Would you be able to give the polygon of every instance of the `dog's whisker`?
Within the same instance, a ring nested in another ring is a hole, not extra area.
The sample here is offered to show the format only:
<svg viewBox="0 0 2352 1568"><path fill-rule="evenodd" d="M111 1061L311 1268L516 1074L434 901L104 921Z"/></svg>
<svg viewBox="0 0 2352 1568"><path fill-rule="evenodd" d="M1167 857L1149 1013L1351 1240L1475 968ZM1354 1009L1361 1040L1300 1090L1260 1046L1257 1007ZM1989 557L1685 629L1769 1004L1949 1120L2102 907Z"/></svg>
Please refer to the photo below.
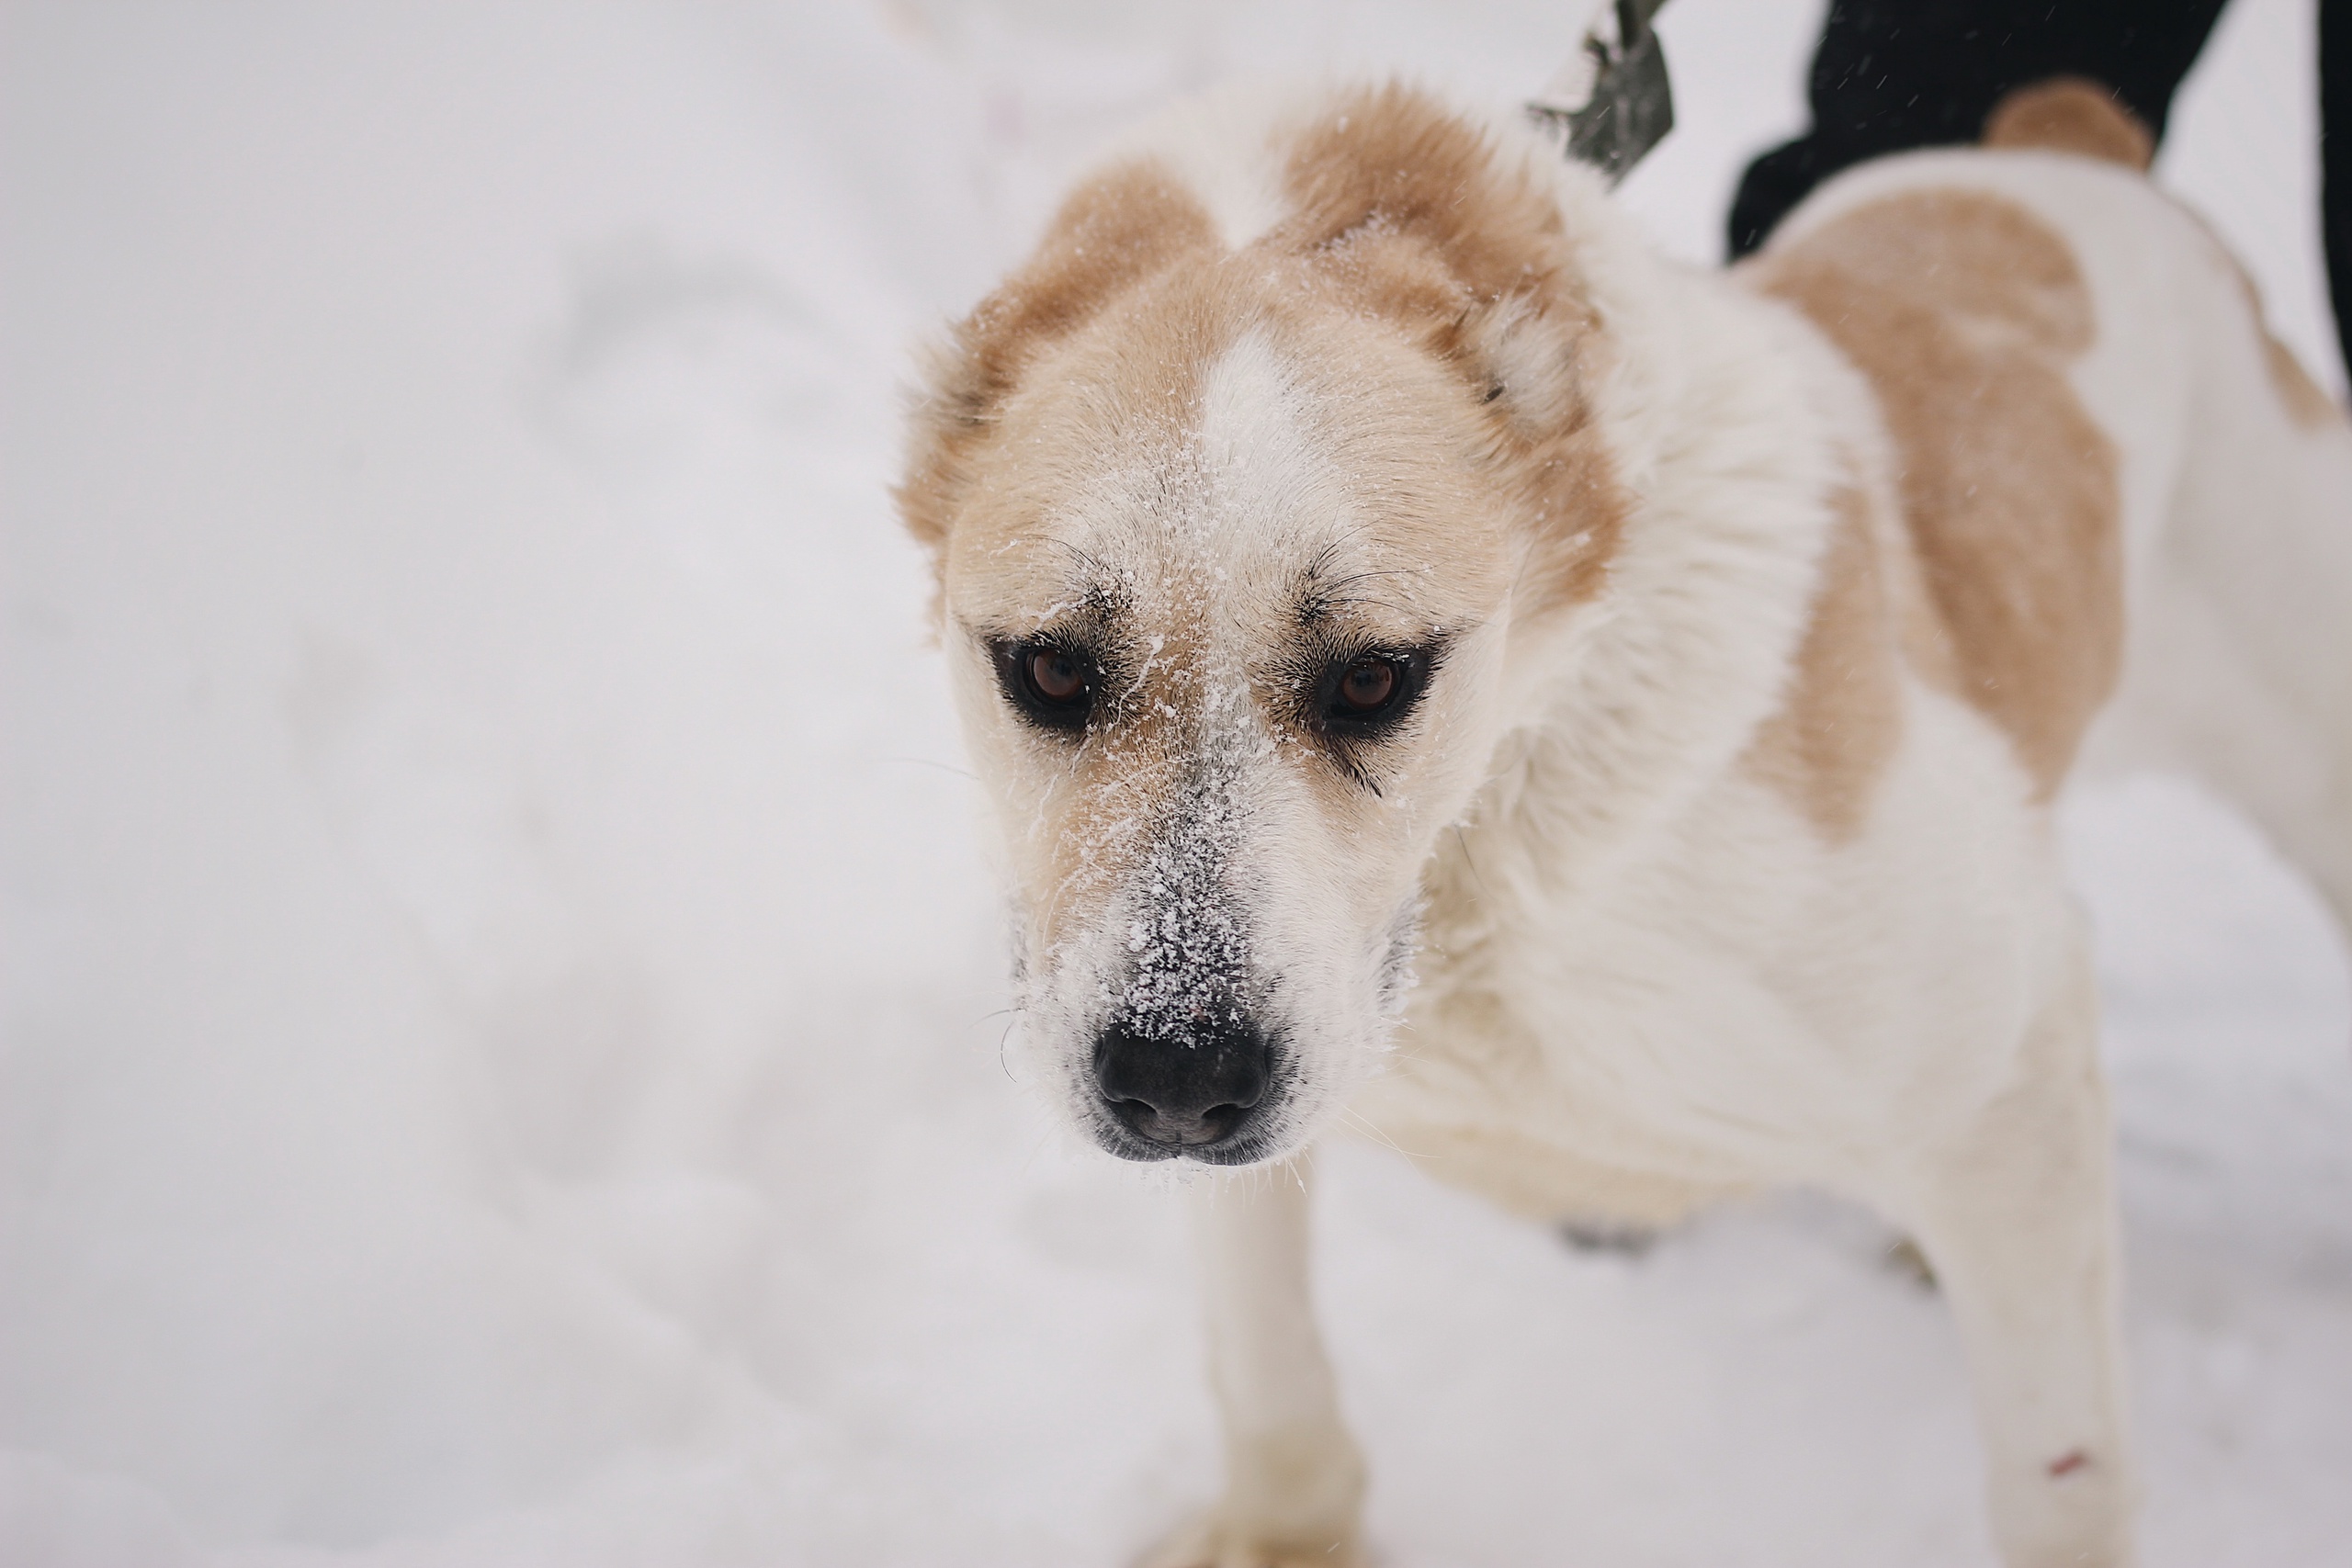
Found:
<svg viewBox="0 0 2352 1568"><path fill-rule="evenodd" d="M1019 1025L1020 1020L1017 1013L1010 1020L1001 1036L999 1051L1001 1068L1011 1082L1018 1083L1019 1079L1010 1067L1008 1054L1009 1040L1012 1033Z"/></svg>
<svg viewBox="0 0 2352 1568"><path fill-rule="evenodd" d="M979 782L979 775L967 769L931 759L918 757L891 755L873 758L874 761L928 767L975 782Z"/></svg>
<svg viewBox="0 0 2352 1568"><path fill-rule="evenodd" d="M1474 882L1478 887L1482 896L1491 897L1479 872L1475 858L1470 852L1465 834L1459 823L1452 825L1451 829L1465 864L1471 872Z"/></svg>
<svg viewBox="0 0 2352 1568"><path fill-rule="evenodd" d="M1018 1174L1024 1177L1030 1173L1038 1158L1056 1135L1056 1129L1049 1125L1041 1129L1019 1168Z"/></svg>
<svg viewBox="0 0 2352 1568"><path fill-rule="evenodd" d="M1408 1150L1396 1141L1390 1134L1350 1107L1342 1107L1339 1114L1340 1120L1409 1160L1418 1161L1431 1159L1436 1156Z"/></svg>

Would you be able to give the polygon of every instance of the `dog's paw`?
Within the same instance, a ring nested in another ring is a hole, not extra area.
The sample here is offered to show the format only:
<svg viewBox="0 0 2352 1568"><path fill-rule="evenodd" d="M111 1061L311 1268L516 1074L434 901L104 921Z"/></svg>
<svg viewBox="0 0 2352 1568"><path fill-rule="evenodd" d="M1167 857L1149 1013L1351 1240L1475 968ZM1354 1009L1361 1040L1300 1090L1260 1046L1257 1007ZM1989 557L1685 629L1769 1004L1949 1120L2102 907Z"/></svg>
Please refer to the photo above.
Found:
<svg viewBox="0 0 2352 1568"><path fill-rule="evenodd" d="M1359 1528L1365 1488L1363 1456L1336 1419L1262 1427L1232 1443L1227 1451L1227 1485L1220 1502L1174 1532L1139 1560L1136 1568L1363 1568Z"/></svg>
<svg viewBox="0 0 2352 1568"><path fill-rule="evenodd" d="M1179 1529L1136 1561L1136 1568L1364 1568L1365 1562L1352 1529L1333 1533L1276 1536L1261 1529L1252 1529L1229 1520L1222 1510L1211 1510Z"/></svg>

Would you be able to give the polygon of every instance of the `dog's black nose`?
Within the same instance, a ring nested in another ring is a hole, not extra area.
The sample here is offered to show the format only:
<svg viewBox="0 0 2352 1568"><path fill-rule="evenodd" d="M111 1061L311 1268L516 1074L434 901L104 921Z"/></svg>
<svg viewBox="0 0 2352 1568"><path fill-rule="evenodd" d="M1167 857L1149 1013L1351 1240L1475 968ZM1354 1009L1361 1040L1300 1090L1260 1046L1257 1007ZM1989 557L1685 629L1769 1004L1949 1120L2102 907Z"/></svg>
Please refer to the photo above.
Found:
<svg viewBox="0 0 2352 1568"><path fill-rule="evenodd" d="M1098 1039L1094 1057L1096 1082L1114 1116L1138 1138L1170 1153L1201 1151L1233 1138L1265 1095L1270 1077L1270 1050L1265 1035L1245 1022L1234 1021L1147 1035L1127 1025L1114 1022Z"/></svg>

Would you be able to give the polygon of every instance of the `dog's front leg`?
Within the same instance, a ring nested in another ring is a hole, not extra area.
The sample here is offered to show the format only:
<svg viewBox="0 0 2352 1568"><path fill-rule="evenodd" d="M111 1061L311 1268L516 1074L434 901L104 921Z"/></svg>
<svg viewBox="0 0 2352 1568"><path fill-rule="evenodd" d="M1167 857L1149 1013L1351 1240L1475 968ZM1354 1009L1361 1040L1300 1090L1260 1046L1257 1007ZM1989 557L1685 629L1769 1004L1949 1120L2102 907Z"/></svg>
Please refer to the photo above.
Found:
<svg viewBox="0 0 2352 1568"><path fill-rule="evenodd" d="M1363 1477L1363 1458L1340 1419L1334 1380L1313 1314L1308 1266L1308 1195L1301 1166L1288 1166L1203 1184L1193 1199L1204 1284L1210 1376L1223 1422L1227 1484L1220 1504L1148 1557L1151 1568L1281 1568L1355 1564Z"/></svg>
<svg viewBox="0 0 2352 1568"><path fill-rule="evenodd" d="M2116 1317L2117 1265L2109 1113L2096 1049L2096 1001L2086 962L2078 962L2073 987L2046 1010L2027 1043L2018 1083L1984 1109L1963 1135L1923 1159L1908 1219L1941 1282L1962 1338L1987 1453L1989 1502L1995 1537L2009 1568L2119 1568L2130 1561L2134 1486L2123 1409L2122 1368Z"/></svg>

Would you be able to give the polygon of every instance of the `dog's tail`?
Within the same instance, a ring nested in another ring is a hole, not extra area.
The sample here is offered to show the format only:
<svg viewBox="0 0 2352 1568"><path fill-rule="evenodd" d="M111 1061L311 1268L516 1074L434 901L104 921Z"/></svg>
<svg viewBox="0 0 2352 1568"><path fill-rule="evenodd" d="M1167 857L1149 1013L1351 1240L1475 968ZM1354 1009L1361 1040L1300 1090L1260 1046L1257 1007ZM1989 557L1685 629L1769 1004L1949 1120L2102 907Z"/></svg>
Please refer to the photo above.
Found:
<svg viewBox="0 0 2352 1568"><path fill-rule="evenodd" d="M2012 90L1996 104L1985 120L1980 141L1987 148L2064 152L2120 164L2144 172L2152 164L2156 144L2153 132L2107 88L2086 77L2058 76Z"/></svg>

